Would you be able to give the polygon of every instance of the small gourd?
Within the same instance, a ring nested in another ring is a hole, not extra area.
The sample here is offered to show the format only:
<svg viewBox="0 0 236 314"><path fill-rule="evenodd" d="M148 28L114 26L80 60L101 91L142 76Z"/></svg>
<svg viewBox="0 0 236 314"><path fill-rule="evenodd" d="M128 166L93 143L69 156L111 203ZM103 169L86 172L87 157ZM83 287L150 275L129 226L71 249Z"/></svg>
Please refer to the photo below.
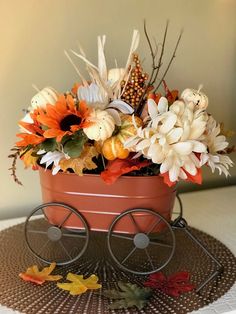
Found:
<svg viewBox="0 0 236 314"><path fill-rule="evenodd" d="M124 159L126 159L127 158L129 154L129 150L124 148L123 144L117 136L112 136L105 141L102 148L102 153L104 157L108 160L113 160L117 158Z"/></svg>
<svg viewBox="0 0 236 314"><path fill-rule="evenodd" d="M107 111L98 109L94 109L91 113L88 120L92 122L90 126L86 128L83 129L84 132L89 139L97 141L103 141L109 138L112 134L115 128L115 122L113 118Z"/></svg>
<svg viewBox="0 0 236 314"><path fill-rule="evenodd" d="M193 104L198 106L199 109L206 109L208 105L208 97L203 93L198 90L190 89L186 89L182 92L181 97L185 103L193 103Z"/></svg>
<svg viewBox="0 0 236 314"><path fill-rule="evenodd" d="M31 106L34 110L35 109L39 107L44 109L48 103L54 105L58 99L58 94L53 88L49 87L46 87L43 89L34 96L31 100Z"/></svg>
<svg viewBox="0 0 236 314"><path fill-rule="evenodd" d="M121 118L121 125L119 128L118 133L109 138L105 141L104 142L102 148L102 153L104 157L108 160L113 160L117 158L123 159L127 158L129 154L129 150L124 148L124 142L130 137L136 135L136 129L133 123L132 116L128 115L122 115ZM139 127L143 125L142 120L138 117L134 117L137 127Z"/></svg>

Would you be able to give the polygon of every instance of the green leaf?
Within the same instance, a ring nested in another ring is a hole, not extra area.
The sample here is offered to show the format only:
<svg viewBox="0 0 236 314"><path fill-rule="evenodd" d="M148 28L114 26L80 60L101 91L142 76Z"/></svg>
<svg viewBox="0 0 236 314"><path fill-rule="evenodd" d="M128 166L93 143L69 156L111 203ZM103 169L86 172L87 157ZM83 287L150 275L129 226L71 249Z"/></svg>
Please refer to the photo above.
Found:
<svg viewBox="0 0 236 314"><path fill-rule="evenodd" d="M139 309L141 309L145 307L148 301L152 294L152 290L149 288L142 288L138 286L135 284L128 283L118 282L118 287L119 285L120 290L110 289L112 290L105 290L103 293L104 296L109 298L115 300L109 307L112 309L116 309L127 308L135 306Z"/></svg>
<svg viewBox="0 0 236 314"><path fill-rule="evenodd" d="M76 133L68 139L67 140L65 143L63 148L65 153L69 155L70 157L75 158L79 157L83 151L84 145L87 141L88 140L84 133L80 132L77 132L79 133Z"/></svg>
<svg viewBox="0 0 236 314"><path fill-rule="evenodd" d="M63 137L61 141L61 144L64 145L65 145L65 143L69 140L74 138L70 135L67 135L63 136Z"/></svg>
<svg viewBox="0 0 236 314"><path fill-rule="evenodd" d="M40 149L44 149L47 152L51 151L51 152L56 150L57 144L55 139L54 138L50 138L46 140L40 144Z"/></svg>
<svg viewBox="0 0 236 314"><path fill-rule="evenodd" d="M148 301L149 300L142 300L132 299L126 298L128 299L122 299L114 301L109 307L111 309L120 309L124 308L125 309L135 306L140 310L144 308L146 305Z"/></svg>

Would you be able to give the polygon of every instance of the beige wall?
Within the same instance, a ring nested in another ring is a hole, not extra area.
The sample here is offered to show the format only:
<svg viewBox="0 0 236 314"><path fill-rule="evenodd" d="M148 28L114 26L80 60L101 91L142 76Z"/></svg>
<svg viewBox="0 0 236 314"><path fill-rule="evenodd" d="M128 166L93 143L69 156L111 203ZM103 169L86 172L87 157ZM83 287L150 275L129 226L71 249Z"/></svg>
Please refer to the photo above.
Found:
<svg viewBox="0 0 236 314"><path fill-rule="evenodd" d="M181 28L184 27L184 35L174 64L169 72L167 79L170 87L175 87L181 90L187 87L193 87L197 88L200 83L204 83L204 89L210 99L210 106L209 110L218 121L223 120L228 128L235 128L236 96L235 54L236 46L236 0L230 0L144 0L16 0L8 1L0 0L0 7L1 16L0 23L0 99L1 103L0 126L0 177L0 217L20 216L30 211L32 207L40 203L40 192L37 173L30 171L24 171L21 164L18 165L18 173L24 184L24 188L14 184L7 169L11 166L7 157L10 148L16 140L17 122L22 116L21 110L29 105L30 100L35 92L31 86L33 82L40 88L50 85L61 91L68 89L78 77L63 54L63 49L76 48L76 44L79 40L92 61L96 62L96 35L107 33L107 55L109 64L113 65L114 56L117 58L118 64L123 65L126 59L132 32L135 27L142 31L143 18L146 18L150 34L154 35L160 42L166 19L170 18L170 25L168 43L166 47L166 57L170 56L171 50ZM215 175L210 177L208 169L205 174L205 186L209 183L215 185L226 183L234 183L235 175L228 181ZM140 47L140 53L146 59L145 66L150 70L149 59L149 52L142 32L142 43Z"/></svg>

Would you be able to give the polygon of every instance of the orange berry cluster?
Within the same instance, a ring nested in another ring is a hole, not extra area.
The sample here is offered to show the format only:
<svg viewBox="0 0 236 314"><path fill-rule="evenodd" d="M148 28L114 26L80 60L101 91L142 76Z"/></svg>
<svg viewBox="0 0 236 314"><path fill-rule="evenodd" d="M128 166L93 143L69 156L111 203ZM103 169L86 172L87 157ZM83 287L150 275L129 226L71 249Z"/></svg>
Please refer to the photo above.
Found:
<svg viewBox="0 0 236 314"><path fill-rule="evenodd" d="M122 94L121 99L135 108L137 107L144 92L146 88L146 84L145 83L148 78L148 77L147 73L144 73L142 68L140 64L139 56L137 54L133 54L133 61L134 65L132 67L131 72L129 76L128 82L124 80L121 83L121 89L125 88Z"/></svg>

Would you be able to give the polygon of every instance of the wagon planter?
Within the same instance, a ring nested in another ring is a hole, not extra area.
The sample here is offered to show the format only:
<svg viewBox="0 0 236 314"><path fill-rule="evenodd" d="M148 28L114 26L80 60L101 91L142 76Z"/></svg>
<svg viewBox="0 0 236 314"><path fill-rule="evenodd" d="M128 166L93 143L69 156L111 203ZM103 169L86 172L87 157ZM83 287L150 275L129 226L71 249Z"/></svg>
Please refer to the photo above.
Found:
<svg viewBox="0 0 236 314"><path fill-rule="evenodd" d="M88 245L91 231L107 232L107 245L111 256L122 269L136 274L147 274L155 272L167 265L173 255L175 248L175 237L170 222L176 194L176 187L168 187L160 176L121 176L113 185L107 185L99 175L86 174L81 176L71 173L59 173L54 176L51 171L40 168L39 170L43 204L34 209L25 224L25 234L28 247L41 260L48 263L55 261L60 265L68 264L77 260L83 255ZM155 250L161 250L161 257L159 261L151 254ZM143 265L136 266L137 259L144 261ZM124 246L117 248L117 239L120 243L124 242ZM35 221L36 217L41 219Z"/></svg>

